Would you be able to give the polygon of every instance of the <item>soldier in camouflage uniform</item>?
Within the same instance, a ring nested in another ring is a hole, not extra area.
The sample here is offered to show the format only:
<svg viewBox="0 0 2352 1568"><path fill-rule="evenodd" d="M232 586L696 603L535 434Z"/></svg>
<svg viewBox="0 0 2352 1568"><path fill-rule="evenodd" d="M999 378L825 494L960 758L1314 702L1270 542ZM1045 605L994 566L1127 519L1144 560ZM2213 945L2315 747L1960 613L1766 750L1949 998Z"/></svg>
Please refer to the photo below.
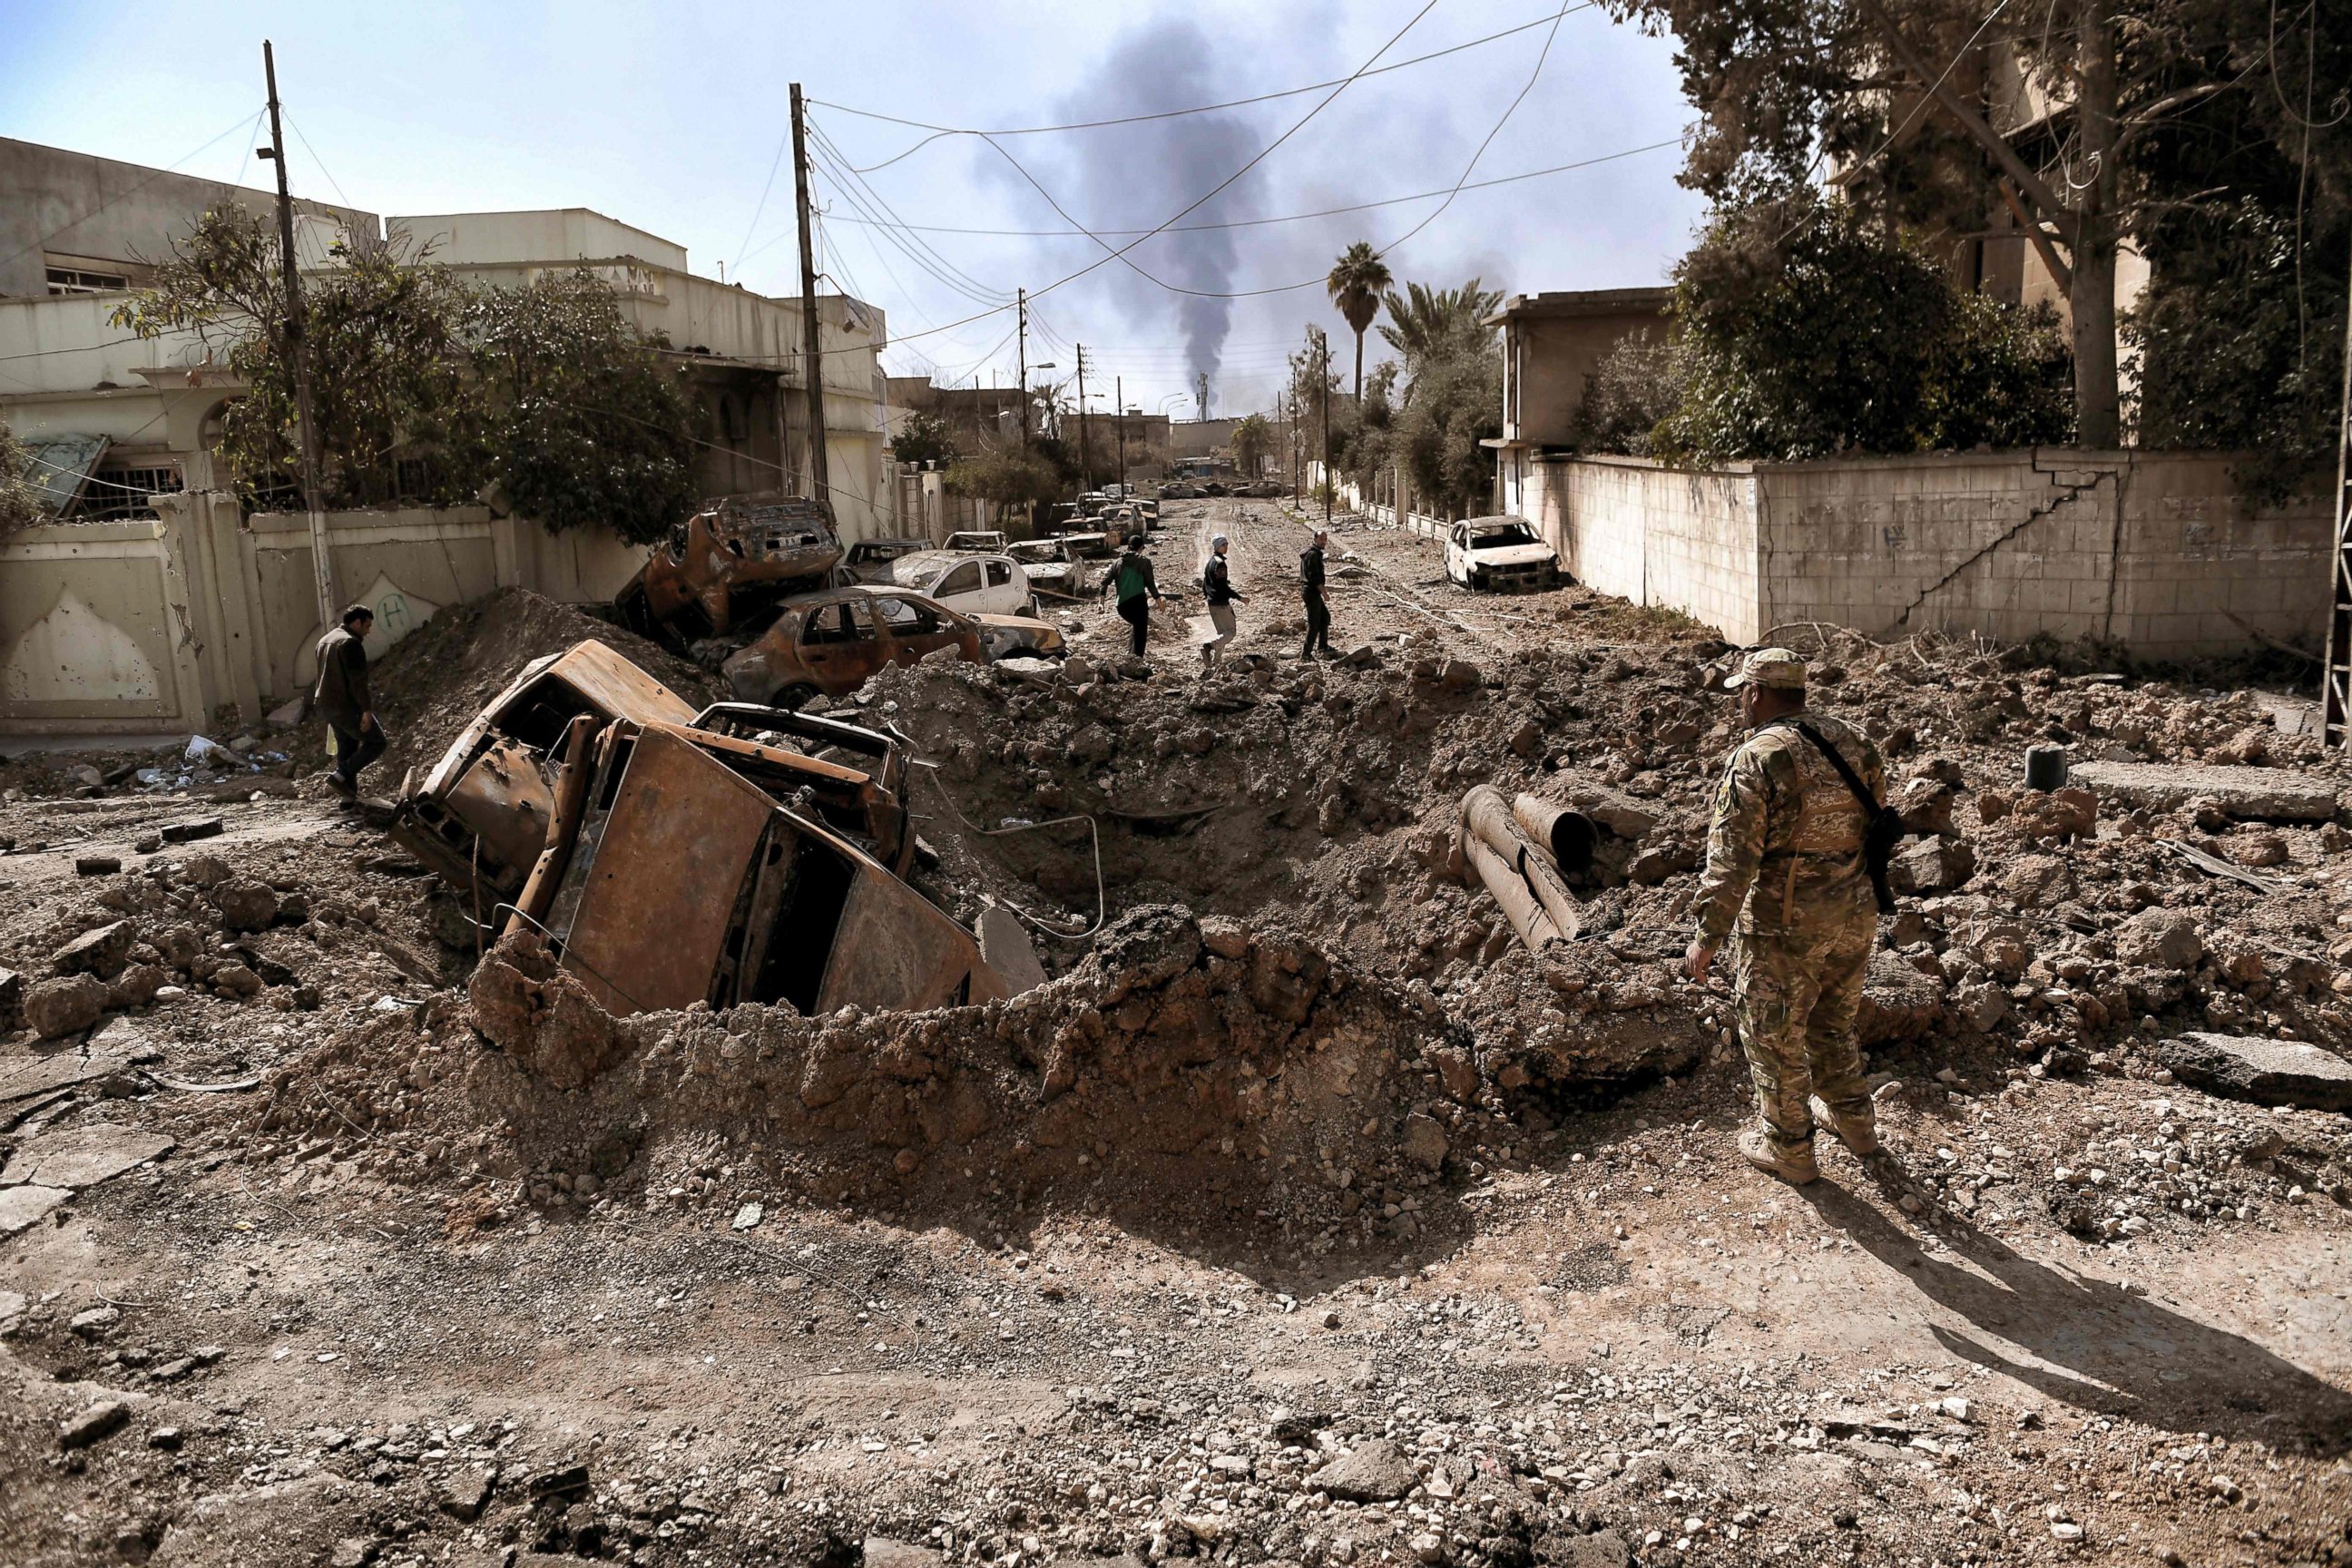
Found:
<svg viewBox="0 0 2352 1568"><path fill-rule="evenodd" d="M1696 905L1696 934L1685 955L1685 973L1700 979L1727 936L1733 936L1739 1033L1755 1087L1762 1125L1741 1134L1740 1152L1757 1167L1801 1184L1817 1177L1809 1093L1820 1095L1839 1138L1859 1156L1876 1151L1875 1122L1853 1034L1867 961L1875 934L1877 910L1864 860L1865 812L1831 763L1797 726L1802 722L1835 748L1878 800L1885 796L1884 763L1869 739L1836 719L1805 710L1805 663L1789 649L1769 648L1748 653L1725 686L1740 691L1749 737L1732 753L1715 799L1706 864Z"/></svg>

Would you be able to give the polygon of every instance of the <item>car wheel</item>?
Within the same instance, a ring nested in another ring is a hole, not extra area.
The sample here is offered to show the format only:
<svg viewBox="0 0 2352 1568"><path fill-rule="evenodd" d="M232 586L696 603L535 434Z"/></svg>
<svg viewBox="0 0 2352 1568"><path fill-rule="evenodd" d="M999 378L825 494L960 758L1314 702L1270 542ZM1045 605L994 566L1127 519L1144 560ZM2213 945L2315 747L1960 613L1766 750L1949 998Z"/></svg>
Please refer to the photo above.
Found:
<svg viewBox="0 0 2352 1568"><path fill-rule="evenodd" d="M821 695L818 687L805 683L796 683L783 689L774 698L772 706L790 711L798 711Z"/></svg>

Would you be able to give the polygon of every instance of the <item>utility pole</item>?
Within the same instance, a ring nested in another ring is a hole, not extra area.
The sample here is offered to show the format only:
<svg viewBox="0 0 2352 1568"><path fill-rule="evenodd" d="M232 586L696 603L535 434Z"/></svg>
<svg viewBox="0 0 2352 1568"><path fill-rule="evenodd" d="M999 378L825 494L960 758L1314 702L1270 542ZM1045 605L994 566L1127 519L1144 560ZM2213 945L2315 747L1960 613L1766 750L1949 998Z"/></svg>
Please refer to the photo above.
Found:
<svg viewBox="0 0 2352 1568"><path fill-rule="evenodd" d="M1076 361L1076 384L1081 442L1081 489L1092 489L1089 432L1085 390L1086 355L1083 343L1075 345Z"/></svg>
<svg viewBox="0 0 2352 1568"><path fill-rule="evenodd" d="M2339 416L2339 458L2336 494L2336 524L2332 568L2332 605L2326 658L2322 669L2322 742L2352 752L2352 308L2347 308L2345 374Z"/></svg>
<svg viewBox="0 0 2352 1568"><path fill-rule="evenodd" d="M1294 508L1303 509L1301 491L1299 413L1296 384L1290 390L1290 405L1287 424L1288 442L1290 449Z"/></svg>
<svg viewBox="0 0 2352 1568"><path fill-rule="evenodd" d="M318 436L314 417L304 308L296 251L292 212L271 41L265 39L264 53L272 144L263 154L276 165L281 263L286 300L282 339L292 361L299 437L301 476L311 549L315 588L322 628L331 629L336 625L339 607L320 478Z"/></svg>
<svg viewBox="0 0 2352 1568"><path fill-rule="evenodd" d="M1118 482L1124 493L1127 484L1127 469L1124 447L1126 409L1123 401L1123 376L1115 376L1114 409L1118 474Z"/></svg>
<svg viewBox="0 0 2352 1568"><path fill-rule="evenodd" d="M1026 351L1026 304L1025 289L1017 289L1017 330L1019 337L1019 364L1021 405L1022 437L1024 451L1029 448L1031 442L1031 418L1030 397L1026 376L1027 370Z"/></svg>
<svg viewBox="0 0 2352 1568"><path fill-rule="evenodd" d="M1330 524L1334 487L1330 463L1331 458L1329 426L1329 358L1328 335L1318 328L1318 334L1321 353L1320 386L1321 390L1321 463L1324 492L1324 518L1327 530Z"/></svg>
<svg viewBox="0 0 2352 1568"><path fill-rule="evenodd" d="M809 486L813 499L824 502L831 513L823 388L823 363L820 343L820 315L812 237L809 161L806 151L804 109L801 84L790 83L790 106L793 148L803 319L803 359L809 427Z"/></svg>
<svg viewBox="0 0 2352 1568"><path fill-rule="evenodd" d="M1199 417L1205 422L1209 417L1209 393L1207 374L1203 372L1199 374L1197 380Z"/></svg>

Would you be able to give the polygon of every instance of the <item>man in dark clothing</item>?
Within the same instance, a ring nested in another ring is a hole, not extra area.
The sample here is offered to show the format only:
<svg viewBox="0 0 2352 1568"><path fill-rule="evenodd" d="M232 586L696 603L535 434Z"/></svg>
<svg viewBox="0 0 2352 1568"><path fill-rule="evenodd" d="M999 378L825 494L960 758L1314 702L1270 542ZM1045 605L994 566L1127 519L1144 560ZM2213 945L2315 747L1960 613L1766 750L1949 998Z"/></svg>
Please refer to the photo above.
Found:
<svg viewBox="0 0 2352 1568"><path fill-rule="evenodd" d="M373 710L363 641L373 627L373 615L365 605L353 605L344 611L339 626L321 638L317 648L319 675L311 707L329 727L329 750L334 764L329 777L330 786L345 797L356 797L358 773L383 752L386 742Z"/></svg>
<svg viewBox="0 0 2352 1568"><path fill-rule="evenodd" d="M1202 577L1205 603L1214 636L1202 646L1203 671L1213 664L1217 651L1237 636L1237 622L1232 605L1235 602L1246 602L1246 596L1231 586L1228 538L1221 533L1212 537L1212 554L1203 566Z"/></svg>
<svg viewBox="0 0 2352 1568"><path fill-rule="evenodd" d="M1128 537L1125 550L1105 578L1104 591L1115 595L1118 613L1131 627L1131 653L1138 658L1145 657L1150 603L1163 597L1157 588L1154 564L1144 552L1145 536L1139 532Z"/></svg>
<svg viewBox="0 0 2352 1568"><path fill-rule="evenodd" d="M1307 636L1302 659L1315 658L1318 646L1327 656L1330 651L1328 637L1330 616L1323 593L1326 576L1325 559L1328 531L1317 530L1310 546L1300 556L1300 579L1306 616Z"/></svg>

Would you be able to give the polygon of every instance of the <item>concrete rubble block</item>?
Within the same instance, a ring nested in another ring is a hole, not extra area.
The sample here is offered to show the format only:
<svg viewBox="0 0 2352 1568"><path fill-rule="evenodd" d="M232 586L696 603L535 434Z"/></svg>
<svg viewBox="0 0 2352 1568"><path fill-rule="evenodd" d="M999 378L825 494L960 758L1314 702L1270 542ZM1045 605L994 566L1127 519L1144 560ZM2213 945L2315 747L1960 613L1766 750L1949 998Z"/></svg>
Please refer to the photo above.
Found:
<svg viewBox="0 0 2352 1568"><path fill-rule="evenodd" d="M862 1562L864 1568L937 1568L945 1561L940 1552L931 1548L870 1536L863 1542Z"/></svg>
<svg viewBox="0 0 2352 1568"><path fill-rule="evenodd" d="M132 964L116 980L110 991L108 1006L118 1009L142 1007L152 1003L156 994L169 981L166 973L155 964Z"/></svg>
<svg viewBox="0 0 2352 1568"><path fill-rule="evenodd" d="M26 994L24 1008L25 1021L43 1040L58 1038L90 1027L101 1018L113 993L108 984L91 974L79 973L37 982Z"/></svg>
<svg viewBox="0 0 2352 1568"><path fill-rule="evenodd" d="M2222 1096L2266 1105L2335 1111L2352 1111L2352 1062L2322 1048L2306 1043L2198 1031L2163 1040L2157 1047L2158 1058L2181 1080Z"/></svg>
<svg viewBox="0 0 2352 1568"><path fill-rule="evenodd" d="M2099 798L2091 790L2069 785L2053 791L2026 790L2020 795L2013 808L2012 821L2018 832L2028 837L2045 840L2087 837L2095 831Z"/></svg>
<svg viewBox="0 0 2352 1568"><path fill-rule="evenodd" d="M223 832L223 819L215 816L167 825L161 829L160 836L163 842L173 844L189 843L218 836Z"/></svg>
<svg viewBox="0 0 2352 1568"><path fill-rule="evenodd" d="M1911 780L1892 803L1901 816L1906 832L1921 837L1941 835L1950 829L1956 793L1950 784L1939 779L1923 777Z"/></svg>
<svg viewBox="0 0 2352 1568"><path fill-rule="evenodd" d="M1198 925L1203 947L1217 956L1238 960L1248 955L1251 941L1250 930L1244 922L1231 917L1207 915L1199 921Z"/></svg>
<svg viewBox="0 0 2352 1568"><path fill-rule="evenodd" d="M452 1472L442 1479L436 1490L436 1504L442 1511L461 1522L471 1522L478 1520L487 1506L498 1476L497 1468L487 1467L467 1467Z"/></svg>
<svg viewBox="0 0 2352 1568"><path fill-rule="evenodd" d="M96 1184L170 1152L176 1144L171 1137L113 1123L97 1122L53 1132L36 1139L20 1148L0 1171L0 1186L32 1184L73 1189Z"/></svg>
<svg viewBox="0 0 2352 1568"><path fill-rule="evenodd" d="M255 931L266 929L277 919L280 902L275 890L255 879L236 879L215 886L210 895L211 901L219 911L226 925L234 931Z"/></svg>
<svg viewBox="0 0 2352 1568"><path fill-rule="evenodd" d="M1046 975L1029 934L1017 918L1002 906L992 906L983 911L975 926L983 961L998 973L1011 994L1018 995L1045 983Z"/></svg>
<svg viewBox="0 0 2352 1568"><path fill-rule="evenodd" d="M1973 848L1964 840L1955 837L1938 837L1918 840L1898 850L1889 867L1889 880L1896 892L1929 896L1957 891L1973 876L1977 862Z"/></svg>
<svg viewBox="0 0 2352 1568"><path fill-rule="evenodd" d="M130 1405L123 1400L100 1400L61 1423L59 1432L59 1447L68 1450L89 1447L111 1435L125 1425L130 1416Z"/></svg>
<svg viewBox="0 0 2352 1568"><path fill-rule="evenodd" d="M1406 1119L1402 1135L1402 1149L1407 1158L1425 1169L1435 1170L1442 1165L1450 1149L1450 1144L1442 1127L1432 1116L1416 1111Z"/></svg>
<svg viewBox="0 0 2352 1568"><path fill-rule="evenodd" d="M140 936L135 921L120 920L81 933L56 951L51 959L53 973L59 975L88 974L110 981L121 971Z"/></svg>
<svg viewBox="0 0 2352 1568"><path fill-rule="evenodd" d="M2194 919L2185 912L2156 907L2139 911L2117 927L2113 937L2116 960L2128 966L2181 971L2192 970L2204 953L2204 943Z"/></svg>
<svg viewBox="0 0 2352 1568"><path fill-rule="evenodd" d="M1323 1491L1339 1500L1360 1502L1382 1502L1401 1500L1418 1484L1418 1477L1410 1459L1397 1445L1382 1438L1366 1442L1310 1473L1306 1483L1309 1489Z"/></svg>
<svg viewBox="0 0 2352 1568"><path fill-rule="evenodd" d="M2229 816L2238 819L2322 823L2334 816L2338 805L2334 785L2326 779L2288 770L2242 766L2193 766L2151 763L2085 763L2072 769L2073 781L2109 800L2165 812L2186 806L2200 796L2210 796Z"/></svg>
<svg viewBox="0 0 2352 1568"><path fill-rule="evenodd" d="M38 1222L73 1195L68 1189L33 1185L0 1188L0 1236L14 1235Z"/></svg>
<svg viewBox="0 0 2352 1568"><path fill-rule="evenodd" d="M1945 984L1923 973L1893 952L1874 950L1866 971L1864 994L1856 1020L1856 1037L1861 1046L1871 1047L1903 1038L1916 1038L1929 1033L1943 1020L1946 1005Z"/></svg>

